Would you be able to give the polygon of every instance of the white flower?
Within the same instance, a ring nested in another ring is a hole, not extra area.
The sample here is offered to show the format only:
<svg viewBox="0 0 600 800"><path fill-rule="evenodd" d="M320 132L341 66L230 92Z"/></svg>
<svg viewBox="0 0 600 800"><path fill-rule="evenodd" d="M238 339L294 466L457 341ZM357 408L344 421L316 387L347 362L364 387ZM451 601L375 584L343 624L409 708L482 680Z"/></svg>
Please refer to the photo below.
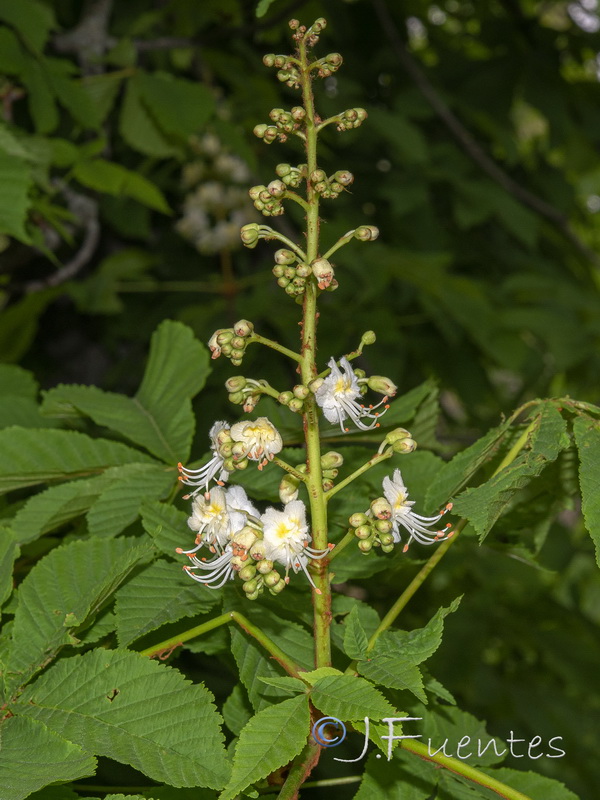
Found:
<svg viewBox="0 0 600 800"><path fill-rule="evenodd" d="M228 479L229 473L224 467L224 458L219 452L219 435L224 431L229 431L229 426L226 422L218 421L214 423L209 432L209 436L211 440L211 448L213 455L211 459L202 467L195 470L184 468L181 463L177 464L180 473L179 480L188 485L199 487L189 494L182 497L187 500L198 493L203 486L207 492L210 481L214 478L220 486Z"/></svg>
<svg viewBox="0 0 600 800"><path fill-rule="evenodd" d="M230 432L232 440L243 445L237 453L234 446L234 453L238 459L246 458L259 462L258 466L260 470L283 448L283 442L280 434L271 422L265 417L261 417L254 420L249 420L238 422L232 426Z"/></svg>
<svg viewBox="0 0 600 800"><path fill-rule="evenodd" d="M248 536L242 536L242 541L236 542L234 538L238 532L242 530L251 519L257 526L259 513L250 502L243 488L239 486L234 486L225 491L217 485L206 495L194 499L191 516L188 520L189 527L198 532L195 547L188 550L177 548L176 552L187 555L193 565L187 565L183 568L194 580L212 588L219 588L234 577L235 570L231 562L234 555L239 555ZM212 553L216 553L216 557L208 561L203 558L198 558L196 554L206 544ZM200 574L195 574L194 570L199 570Z"/></svg>
<svg viewBox="0 0 600 800"><path fill-rule="evenodd" d="M358 378L346 358L342 357L339 362L341 370L333 356L328 363L330 373L316 391L315 396L317 404L322 408L325 418L330 422L339 424L342 430L346 432L350 429L343 427L343 422L348 416L357 427L363 430L369 430L380 425L377 419L381 414L374 410L384 403L384 412L389 407L386 403L387 396L376 406L367 407L357 401L361 396ZM370 424L363 423L362 418L367 418L373 420Z"/></svg>
<svg viewBox="0 0 600 800"><path fill-rule="evenodd" d="M447 531L452 526L449 522L444 529L435 531L430 530L452 507L451 503L447 504L440 514L430 517L424 517L412 511L413 501L408 500L408 492L403 482L400 470L396 468L392 478L386 477L383 481L383 489L385 497L392 507L391 521L393 525L392 532L396 543L401 541L400 525L410 534L408 543L402 548L405 553L413 539L423 544L428 545L434 544L453 535L453 531Z"/></svg>
<svg viewBox="0 0 600 800"><path fill-rule="evenodd" d="M180 549L177 551L189 555L197 551L202 545L207 544L212 552L223 550L233 535L245 526L249 516L257 520L259 513L249 501L243 488L239 486L233 486L226 491L218 486L214 486L209 493L194 498L191 515L188 520L188 524L191 529L198 532L196 539L196 545L193 549L186 551Z"/></svg>
<svg viewBox="0 0 600 800"><path fill-rule="evenodd" d="M321 594L320 590L316 587L307 568L310 559L320 559L328 554L333 545L327 549L320 551L310 547L311 538L306 520L306 511L303 501L296 500L286 503L283 512L271 507L260 517L263 524L263 538L264 558L278 562L286 567L286 583L288 579L287 573L291 567L296 574L301 568L317 593Z"/></svg>

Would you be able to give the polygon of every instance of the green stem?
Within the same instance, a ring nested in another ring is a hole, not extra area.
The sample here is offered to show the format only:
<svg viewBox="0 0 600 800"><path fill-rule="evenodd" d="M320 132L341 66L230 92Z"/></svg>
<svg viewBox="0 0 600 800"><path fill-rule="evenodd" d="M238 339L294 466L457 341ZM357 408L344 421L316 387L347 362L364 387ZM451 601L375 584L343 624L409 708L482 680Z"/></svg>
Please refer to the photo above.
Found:
<svg viewBox="0 0 600 800"><path fill-rule="evenodd" d="M344 537L335 545L335 549L331 553L328 558L330 563L344 549L355 540L354 532L349 532L344 535Z"/></svg>
<svg viewBox="0 0 600 800"><path fill-rule="evenodd" d="M405 739L400 742L401 748L425 760L441 766L450 771L490 790L507 800L532 800L530 797L512 788L479 770L457 759L438 754L430 756L428 747L421 742Z"/></svg>
<svg viewBox="0 0 600 800"><path fill-rule="evenodd" d="M297 194L291 191L286 191L283 196L284 199L288 199L293 201L302 207L307 212L309 207L307 202Z"/></svg>
<svg viewBox="0 0 600 800"><path fill-rule="evenodd" d="M295 361L300 363L302 359L299 354L272 340L255 333L251 333L253 334L247 338L247 344L256 343L262 344L287 356Z"/></svg>
<svg viewBox="0 0 600 800"><path fill-rule="evenodd" d="M328 259L332 255L339 249L352 240L354 237L355 228L338 239L337 241L323 256L324 259Z"/></svg>
<svg viewBox="0 0 600 800"><path fill-rule="evenodd" d="M185 642L195 638L216 628L234 621L245 631L263 646L288 674L299 678L300 668L271 640L255 625L248 620L245 616L235 611L225 613L202 624L144 650L140 651L141 655L152 657L156 655L160 658L163 653L170 654L171 651Z"/></svg>
<svg viewBox="0 0 600 800"><path fill-rule="evenodd" d="M283 460L276 456L271 460L281 468L302 482L306 482L307 476L300 472Z"/></svg>
<svg viewBox="0 0 600 800"><path fill-rule="evenodd" d="M288 246L300 259L303 263L307 260L306 254L302 249L286 236L268 226L261 226L261 230L269 232L267 234L263 234L263 238L268 241L269 240L275 239Z"/></svg>
<svg viewBox="0 0 600 800"><path fill-rule="evenodd" d="M364 464L344 479L338 483L331 489L324 494L325 500L327 503L330 498L336 494L347 485L376 465L390 458L393 454L393 450L390 448L389 450L381 454L377 454Z"/></svg>
<svg viewBox="0 0 600 800"><path fill-rule="evenodd" d="M319 195L313 188L310 177L317 167L317 127L312 86L305 40L301 38L299 45L303 102L305 111L307 174L306 252L306 259L309 264L318 257L319 246ZM304 424L307 459L307 485L311 514L313 544L318 549L326 549L328 544L327 512L322 485L321 450L318 413L315 399L312 393L305 402ZM330 627L331 621L331 593L327 559L313 562L313 575L316 589L313 593L315 650L315 664L317 668L331 665ZM302 383L308 385L316 376L317 372L315 359L316 355L317 287L313 278L307 282L303 307L301 360Z"/></svg>
<svg viewBox="0 0 600 800"><path fill-rule="evenodd" d="M299 795L299 789L305 785L304 781L318 761L321 748L314 740L311 735L306 745L299 755L295 758L293 762L284 784L279 793L277 800L296 800Z"/></svg>

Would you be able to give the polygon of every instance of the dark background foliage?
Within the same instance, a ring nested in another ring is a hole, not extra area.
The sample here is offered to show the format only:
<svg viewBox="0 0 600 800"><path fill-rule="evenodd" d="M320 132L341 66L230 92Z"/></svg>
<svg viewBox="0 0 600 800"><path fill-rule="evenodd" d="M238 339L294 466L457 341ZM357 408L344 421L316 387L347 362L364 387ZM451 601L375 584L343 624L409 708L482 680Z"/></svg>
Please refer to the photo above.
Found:
<svg viewBox="0 0 600 800"><path fill-rule="evenodd" d="M353 105L366 107L370 119L357 131L323 135L322 166L327 172L350 168L357 178L350 192L324 207L323 239L327 244L358 223L376 224L382 232L378 243L345 247L335 262L340 289L323 297L319 330L322 359L354 349L365 329L374 328L379 341L362 356L361 368L391 376L404 393L431 377L439 381L441 413L428 447L444 458L471 442L513 408L537 396L568 395L598 403L600 368L600 301L598 285L600 222L600 58L600 22L594 2L366 0L276 1L257 19L253 0L131 0L127 3L51 1L0 8L0 72L4 122L0 127L0 231L4 231L0 259L0 359L33 370L44 388L71 381L131 394L140 382L151 332L165 317L186 322L202 340L243 316L264 334L296 346L298 310L275 285L269 248L241 249L237 229L257 217L245 197L246 186L272 180L276 163L303 161L295 142L267 147L250 133L273 106L292 106L296 99L262 64L263 52L289 52L289 16L309 21L323 14L330 23L319 47L344 54L344 68L318 88L318 105L323 117ZM447 619L447 636L430 669L471 712L488 720L491 733L564 737L567 758L528 765L564 781L587 800L597 796L600 707L598 689L600 582L575 507L549 521L551 500L541 484L532 492L526 521L507 516L481 548L469 537L452 552L406 615L403 627L416 627L460 592L466 595L459 613ZM221 384L233 371L220 363L196 402L199 457L212 421L239 413L227 403ZM350 588L383 612L416 569L417 557ZM295 377L286 364L250 349L242 371L286 387ZM206 656L187 653L188 670L224 697L231 688L221 675L205 675ZM539 544L539 562L534 566L511 534L515 527ZM275 223L287 234L300 219L293 211ZM566 486L574 466L558 461Z"/></svg>

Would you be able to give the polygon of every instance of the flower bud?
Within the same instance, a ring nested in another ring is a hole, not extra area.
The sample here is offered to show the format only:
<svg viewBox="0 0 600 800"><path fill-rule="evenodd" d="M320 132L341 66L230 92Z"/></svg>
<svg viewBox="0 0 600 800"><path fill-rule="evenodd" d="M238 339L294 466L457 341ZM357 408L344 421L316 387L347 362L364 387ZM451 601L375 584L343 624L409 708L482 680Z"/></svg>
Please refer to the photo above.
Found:
<svg viewBox="0 0 600 800"><path fill-rule="evenodd" d="M379 230L376 226L366 225L362 225L357 228L354 233L354 238L360 241L373 241L378 238L379 234Z"/></svg>
<svg viewBox="0 0 600 800"><path fill-rule="evenodd" d="M297 276L303 278L307 278L312 272L310 266L305 264L299 264L296 268L296 272Z"/></svg>
<svg viewBox="0 0 600 800"><path fill-rule="evenodd" d="M335 277L327 288L326 286L326 291L332 292L339 288L339 283Z"/></svg>
<svg viewBox="0 0 600 800"><path fill-rule="evenodd" d="M256 223L252 223L242 226L240 233L242 242L247 248L253 249L256 245L260 237L259 234L259 225Z"/></svg>
<svg viewBox="0 0 600 800"><path fill-rule="evenodd" d="M240 357L232 357L231 360L231 364L236 367L238 367L242 365L243 361L244 360Z"/></svg>
<svg viewBox="0 0 600 800"><path fill-rule="evenodd" d="M302 384L293 386L293 393L298 399L303 400L307 398L310 393L308 387Z"/></svg>
<svg viewBox="0 0 600 800"><path fill-rule="evenodd" d="M386 396L394 396L397 391L397 387L389 378L382 376L370 376L367 380L367 384L370 389Z"/></svg>
<svg viewBox="0 0 600 800"><path fill-rule="evenodd" d="M267 575L273 571L273 561L271 560L265 559L256 563L256 568L259 573L263 575Z"/></svg>
<svg viewBox="0 0 600 800"><path fill-rule="evenodd" d="M365 525L368 521L367 515L362 512L356 512L349 517L349 523L352 527L357 528L362 525Z"/></svg>
<svg viewBox="0 0 600 800"><path fill-rule="evenodd" d="M277 278L282 278L284 275L284 270L283 266L277 264L273 267L272 271L273 275Z"/></svg>
<svg viewBox="0 0 600 800"><path fill-rule="evenodd" d="M238 392L245 388L247 382L245 376L232 376L225 381L225 388L229 393Z"/></svg>
<svg viewBox="0 0 600 800"><path fill-rule="evenodd" d="M325 60L329 66L335 68L333 69L337 69L342 65L343 61L343 57L338 53L331 53L325 56Z"/></svg>
<svg viewBox="0 0 600 800"><path fill-rule="evenodd" d="M291 250L282 248L276 251L274 256L276 264L281 265L289 265L293 264L296 260L296 256Z"/></svg>
<svg viewBox="0 0 600 800"><path fill-rule="evenodd" d="M291 114L292 118L296 121L301 121L306 115L305 109L300 106L296 106L291 109Z"/></svg>
<svg viewBox="0 0 600 800"><path fill-rule="evenodd" d="M370 525L366 524L357 527L355 531L355 535L361 540L365 540L371 537L372 533Z"/></svg>
<svg viewBox="0 0 600 800"><path fill-rule="evenodd" d="M388 531L384 532L383 531L379 533L379 540L382 546L393 545L394 543L394 538L392 533ZM378 521L379 525L387 521ZM391 523L387 522L390 526L391 531Z"/></svg>
<svg viewBox="0 0 600 800"><path fill-rule="evenodd" d="M245 400L245 394L241 391L236 392L228 393L228 398L231 403L236 404L242 404Z"/></svg>
<svg viewBox="0 0 600 800"><path fill-rule="evenodd" d="M279 496L282 503L286 503L297 499L298 495L298 489L300 481L292 475L288 473L282 479L279 486Z"/></svg>
<svg viewBox="0 0 600 800"><path fill-rule="evenodd" d="M259 138L263 138L266 132L268 127L265 123L261 123L261 124L256 125L253 130L254 135L255 135Z"/></svg>
<svg viewBox="0 0 600 800"><path fill-rule="evenodd" d="M243 458L235 461L234 466L236 470L243 470L247 468L249 463L248 459L247 458Z"/></svg>
<svg viewBox="0 0 600 800"><path fill-rule="evenodd" d="M380 534L387 534L391 531L392 527L392 522L388 519L377 519L374 523L374 527L376 531ZM384 543L384 539L380 536L379 538L382 543Z"/></svg>
<svg viewBox="0 0 600 800"><path fill-rule="evenodd" d="M225 467L223 468L229 472L233 472L236 468L236 463L233 457L232 456L224 458L223 467Z"/></svg>
<svg viewBox="0 0 600 800"><path fill-rule="evenodd" d="M256 573L256 567L252 564L248 564L242 568L239 572L240 579L243 581L249 581L255 577Z"/></svg>
<svg viewBox="0 0 600 800"><path fill-rule="evenodd" d="M243 589L245 593L249 595L253 595L259 587L260 583L259 584L260 579L259 577L255 577L250 580L247 580L243 585Z"/></svg>
<svg viewBox="0 0 600 800"><path fill-rule="evenodd" d="M283 276L283 277L278 278L277 283L280 287L285 289L291 281L289 279Z"/></svg>
<svg viewBox="0 0 600 800"><path fill-rule="evenodd" d="M300 413L305 405L302 400L297 398L293 398L288 404L288 408L292 411L296 413Z"/></svg>
<svg viewBox="0 0 600 800"><path fill-rule="evenodd" d="M369 553L372 549L373 545L373 542L369 540L362 540L358 542L358 546L361 551L365 554Z"/></svg>
<svg viewBox="0 0 600 800"><path fill-rule="evenodd" d="M278 582L274 586L270 587L269 591L273 594L275 595L281 593L285 588L287 584L286 584L285 580L284 580L280 578Z"/></svg>
<svg viewBox="0 0 600 800"><path fill-rule="evenodd" d="M243 411L246 413L251 413L255 409L259 402L261 398L261 394L253 394L246 396L243 406Z"/></svg>
<svg viewBox="0 0 600 800"><path fill-rule="evenodd" d="M286 163L281 163L276 166L275 170L277 175L282 178L291 173L293 169L291 165Z"/></svg>
<svg viewBox="0 0 600 800"><path fill-rule="evenodd" d="M308 384L308 387L312 393L316 393L321 386L322 386L324 382L324 378L316 378Z"/></svg>
<svg viewBox="0 0 600 800"><path fill-rule="evenodd" d="M244 353L244 349L240 349L233 348L231 351L230 357L235 366L241 366L242 361Z"/></svg>
<svg viewBox="0 0 600 800"><path fill-rule="evenodd" d="M243 350L245 346L245 341L242 337L236 336L230 341L232 348L233 348L237 350Z"/></svg>
<svg viewBox="0 0 600 800"><path fill-rule="evenodd" d="M275 64L275 58L276 58L275 54L266 54L263 58L263 64L268 67L273 67Z"/></svg>
<svg viewBox="0 0 600 800"><path fill-rule="evenodd" d="M321 465L322 469L334 469L338 468L343 465L344 460L342 454L335 451L329 451L321 456Z"/></svg>
<svg viewBox="0 0 600 800"><path fill-rule="evenodd" d="M327 177L325 171L321 169L317 169L310 173L310 179L311 183L316 184L320 182L326 181Z"/></svg>
<svg viewBox="0 0 600 800"><path fill-rule="evenodd" d="M270 182L267 187L269 193L274 197L279 198L283 196L286 190L286 186L282 181L277 179Z"/></svg>
<svg viewBox="0 0 600 800"><path fill-rule="evenodd" d="M278 584L281 579L281 577L276 570L272 570L264 575L264 582L267 587L271 588ZM264 563L267 561L265 560L259 563Z"/></svg>
<svg viewBox="0 0 600 800"><path fill-rule="evenodd" d="M252 334L254 330L253 323L247 320L243 319L235 323L234 327L234 331L237 337L246 337Z"/></svg>
<svg viewBox="0 0 600 800"><path fill-rule="evenodd" d="M334 276L334 271L332 265L327 259L321 258L314 260L311 264L311 269L317 280L317 284L320 289L326 289L331 283Z"/></svg>
<svg viewBox="0 0 600 800"><path fill-rule="evenodd" d="M257 561L261 561L265 559L264 550L264 546L262 540L257 540L251 547L248 552L253 559Z"/></svg>
<svg viewBox="0 0 600 800"><path fill-rule="evenodd" d="M329 479L325 479L323 480L322 481L322 487L324 492L328 492L329 491L333 488L335 484L334 484L333 480Z"/></svg>
<svg viewBox="0 0 600 800"><path fill-rule="evenodd" d="M392 512L391 504L383 497L379 497L372 501L370 505L371 510L375 517L379 519L390 519Z"/></svg>
<svg viewBox="0 0 600 800"><path fill-rule="evenodd" d="M411 438L407 438L398 440L393 443L393 448L394 452L404 454L410 453L414 451L417 447L417 442Z"/></svg>
<svg viewBox="0 0 600 800"><path fill-rule="evenodd" d="M234 331L229 328L227 329L221 329L216 332L217 340L218 344L222 346L230 343L234 335Z"/></svg>
<svg viewBox="0 0 600 800"><path fill-rule="evenodd" d="M389 544L382 544L381 546L382 552L387 553L391 553L394 549L394 544L393 542Z"/></svg>
<svg viewBox="0 0 600 800"><path fill-rule="evenodd" d="M284 405L288 405L288 404L294 397L293 393L289 391L283 391L278 396L278 402Z"/></svg>
<svg viewBox="0 0 600 800"><path fill-rule="evenodd" d="M218 358L221 354L222 350L220 345L218 341L218 336L221 331L216 331L210 339L208 343L209 350L211 351L211 358L214 359Z"/></svg>
<svg viewBox="0 0 600 800"><path fill-rule="evenodd" d="M374 344L376 340L376 335L374 331L370 330L364 333L361 339L360 343L361 347Z"/></svg>

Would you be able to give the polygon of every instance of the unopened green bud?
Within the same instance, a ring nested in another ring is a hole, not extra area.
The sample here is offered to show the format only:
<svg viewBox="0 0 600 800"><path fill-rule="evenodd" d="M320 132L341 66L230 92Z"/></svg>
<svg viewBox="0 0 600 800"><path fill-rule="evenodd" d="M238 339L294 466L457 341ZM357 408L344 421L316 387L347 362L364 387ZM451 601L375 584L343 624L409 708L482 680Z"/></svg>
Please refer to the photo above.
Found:
<svg viewBox="0 0 600 800"><path fill-rule="evenodd" d="M231 393L240 391L246 387L247 381L244 376L232 376L225 381L225 387L227 391Z"/></svg>
<svg viewBox="0 0 600 800"><path fill-rule="evenodd" d="M279 278L278 277L277 283L280 287L285 289L289 284L290 283L290 279L283 276Z"/></svg>
<svg viewBox="0 0 600 800"><path fill-rule="evenodd" d="M324 378L316 378L308 384L308 388L309 388L311 392L316 393L321 386L322 386L324 382Z"/></svg>
<svg viewBox="0 0 600 800"><path fill-rule="evenodd" d="M232 357L231 360L231 364L236 367L238 367L242 365L243 361L244 360L240 357Z"/></svg>
<svg viewBox="0 0 600 800"><path fill-rule="evenodd" d="M231 341L231 346L235 349L243 351L246 344L244 339L240 336L235 336Z"/></svg>
<svg viewBox="0 0 600 800"><path fill-rule="evenodd" d="M373 241L377 239L379 235L379 230L377 227L370 225L362 225L357 228L354 233L354 238L360 241Z"/></svg>
<svg viewBox="0 0 600 800"><path fill-rule="evenodd" d="M232 362L240 362L233 364L237 366L241 366L242 361L244 353L244 349L240 349L232 348L230 355ZM224 351L225 353L225 348Z"/></svg>
<svg viewBox="0 0 600 800"><path fill-rule="evenodd" d="M244 457L246 453L246 446L244 442L235 442L232 446L232 454L234 458L239 457Z"/></svg>
<svg viewBox="0 0 600 800"><path fill-rule="evenodd" d="M355 535L361 540L365 540L369 539L372 535L372 531L370 525L365 524L357 527L355 531Z"/></svg>
<svg viewBox="0 0 600 800"><path fill-rule="evenodd" d="M394 543L394 538L392 532L379 532L379 540L382 546L393 545ZM379 521L381 523L385 521Z"/></svg>
<svg viewBox="0 0 600 800"><path fill-rule="evenodd" d="M394 544L393 542L390 544L382 544L381 548L383 553L391 553L394 549Z"/></svg>
<svg viewBox="0 0 600 800"><path fill-rule="evenodd" d="M247 468L249 464L249 462L247 458L243 458L235 461L235 469L238 470L243 470Z"/></svg>
<svg viewBox="0 0 600 800"><path fill-rule="evenodd" d="M364 333L361 339L361 346L371 345L375 343L376 339L376 335L374 331L370 330Z"/></svg>
<svg viewBox="0 0 600 800"><path fill-rule="evenodd" d="M343 465L344 461L343 455L341 453L334 451L329 451L321 456L321 465L323 469L334 469L338 468Z"/></svg>
<svg viewBox="0 0 600 800"><path fill-rule="evenodd" d="M293 169L291 165L286 163L281 163L276 166L275 170L277 175L282 178L291 173Z"/></svg>
<svg viewBox="0 0 600 800"><path fill-rule="evenodd" d="M236 468L236 463L233 457L232 456L224 458L223 467L223 468L229 472L233 472Z"/></svg>
<svg viewBox="0 0 600 800"><path fill-rule="evenodd" d="M277 278L281 278L284 277L284 267L281 265L277 264L273 267L272 271L273 275Z"/></svg>
<svg viewBox="0 0 600 800"><path fill-rule="evenodd" d="M369 540L362 540L358 542L358 546L361 551L365 554L369 553L372 549L373 545L373 542Z"/></svg>
<svg viewBox="0 0 600 800"><path fill-rule="evenodd" d="M287 279L291 280L296 277L296 270L294 267L290 266L286 266L284 269L284 277L289 278Z"/></svg>
<svg viewBox="0 0 600 800"><path fill-rule="evenodd" d="M274 197L278 198L283 197L286 190L286 186L282 181L277 179L270 182L267 187L269 194Z"/></svg>
<svg viewBox="0 0 600 800"><path fill-rule="evenodd" d="M298 384L293 387L293 394L298 398L302 400L306 399L310 393L308 387L302 384Z"/></svg>
<svg viewBox="0 0 600 800"><path fill-rule="evenodd" d="M261 123L261 124L256 125L253 130L254 135L255 135L259 138L263 138L266 132L268 127L265 123Z"/></svg>
<svg viewBox="0 0 600 800"><path fill-rule="evenodd" d="M222 346L223 345L230 343L233 337L234 333L232 329L224 329L216 333L216 339L218 344Z"/></svg>
<svg viewBox="0 0 600 800"><path fill-rule="evenodd" d="M253 323L247 320L243 319L235 323L234 329L236 336L241 337L246 337L252 334L254 330Z"/></svg>
<svg viewBox="0 0 600 800"><path fill-rule="evenodd" d="M388 519L384 519L378 518L374 523L374 528L381 534L388 534L392 529L392 522ZM381 535L379 539L383 542Z"/></svg>
<svg viewBox="0 0 600 800"><path fill-rule="evenodd" d="M278 396L278 402L284 405L288 405L288 404L294 397L293 393L289 391L283 391Z"/></svg>
<svg viewBox="0 0 600 800"><path fill-rule="evenodd" d="M413 452L417 447L417 443L414 439L410 438L398 440L393 443L393 449L395 453L405 454Z"/></svg>
<svg viewBox="0 0 600 800"><path fill-rule="evenodd" d="M342 65L343 61L343 57L338 53L330 53L324 58L327 64L336 69Z"/></svg>
<svg viewBox="0 0 600 800"><path fill-rule="evenodd" d="M327 259L323 258L315 259L311 264L311 269L317 280L317 284L320 289L325 289L330 285L334 277L334 272L333 267Z"/></svg>
<svg viewBox="0 0 600 800"><path fill-rule="evenodd" d="M275 54L266 54L263 58L263 64L268 67L273 67L275 64L275 58L276 58Z"/></svg>
<svg viewBox="0 0 600 800"><path fill-rule="evenodd" d="M349 517L349 523L352 527L357 528L362 525L365 525L368 521L367 515L361 512L356 512Z"/></svg>
<svg viewBox="0 0 600 800"><path fill-rule="evenodd" d="M277 584L278 584L281 579L281 577L277 571L273 569L264 575L264 581L265 585L271 588ZM267 563L265 559L261 563Z"/></svg>
<svg viewBox="0 0 600 800"><path fill-rule="evenodd" d="M397 387L389 378L382 376L370 376L367 380L367 384L370 389L386 396L394 396L397 391Z"/></svg>
<svg viewBox="0 0 600 800"><path fill-rule="evenodd" d="M324 469L322 473L323 477L326 478L331 479L335 479L338 475L339 471L336 469Z"/></svg>
<svg viewBox="0 0 600 800"><path fill-rule="evenodd" d="M238 405L243 403L245 399L245 394L241 391L236 392L228 393L228 398L230 402L234 404L238 404Z"/></svg>
<svg viewBox="0 0 600 800"><path fill-rule="evenodd" d="M260 561L264 560L265 556L264 551L264 545L262 540L257 540L251 547L248 552L251 557L256 561Z"/></svg>
<svg viewBox="0 0 600 800"><path fill-rule="evenodd" d="M312 272L310 266L305 264L299 264L296 268L296 272L298 277L307 278Z"/></svg>
<svg viewBox="0 0 600 800"><path fill-rule="evenodd" d="M310 181L314 184L321 182L326 181L327 177L325 171L321 169L317 169L310 173Z"/></svg>
<svg viewBox="0 0 600 800"><path fill-rule="evenodd" d="M305 405L302 400L298 398L292 398L287 405L290 410L296 413L300 413Z"/></svg>
<svg viewBox="0 0 600 800"><path fill-rule="evenodd" d="M276 251L274 255L274 259L277 265L292 265L297 260L295 255L292 251L288 249L283 248Z"/></svg>
<svg viewBox="0 0 600 800"><path fill-rule="evenodd" d="M273 561L271 560L265 559L256 563L256 567L257 571L263 575L267 575L273 571Z"/></svg>
<svg viewBox="0 0 600 800"><path fill-rule="evenodd" d="M291 109L291 114L292 118L296 121L301 121L306 115L305 109L300 106L296 106Z"/></svg>
<svg viewBox="0 0 600 800"><path fill-rule="evenodd" d="M350 172L346 170L335 171L333 179L344 187L352 184L354 180L354 175Z"/></svg>
<svg viewBox="0 0 600 800"><path fill-rule="evenodd" d="M240 231L240 236L243 244L252 250L256 245L260 237L259 234L259 225L256 223L250 223L242 227Z"/></svg>
<svg viewBox="0 0 600 800"><path fill-rule="evenodd" d="M243 583L243 589L245 593L250 594L254 593L259 588L260 584L260 578L256 577Z"/></svg>
<svg viewBox="0 0 600 800"><path fill-rule="evenodd" d="M379 497L372 501L370 505L371 510L375 517L379 519L390 519L392 512L391 504L383 497Z"/></svg>
<svg viewBox="0 0 600 800"><path fill-rule="evenodd" d="M251 581L255 577L256 573L256 567L252 564L248 564L242 568L239 572L240 579L243 581Z"/></svg>
<svg viewBox="0 0 600 800"><path fill-rule="evenodd" d="M325 479L323 480L322 481L322 487L324 492L328 492L329 491L333 488L335 484L334 484L333 480L329 479Z"/></svg>
<svg viewBox="0 0 600 800"><path fill-rule="evenodd" d="M270 587L269 591L273 594L278 594L282 592L285 588L287 584L286 584L285 580L281 579L274 586Z"/></svg>
<svg viewBox="0 0 600 800"><path fill-rule="evenodd" d="M329 286L326 287L326 291L330 292L334 291L339 288L339 284L337 280L334 277Z"/></svg>

